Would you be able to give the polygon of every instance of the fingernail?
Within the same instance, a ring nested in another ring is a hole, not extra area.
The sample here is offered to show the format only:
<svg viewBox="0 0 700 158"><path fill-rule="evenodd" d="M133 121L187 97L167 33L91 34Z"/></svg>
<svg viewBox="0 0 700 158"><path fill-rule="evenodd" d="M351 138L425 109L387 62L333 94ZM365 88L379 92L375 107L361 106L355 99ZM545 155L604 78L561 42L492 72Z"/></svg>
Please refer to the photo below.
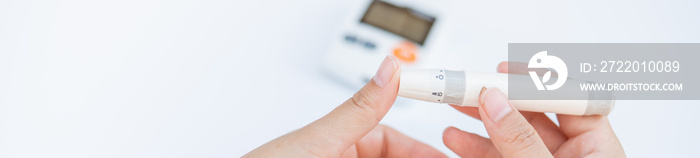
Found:
<svg viewBox="0 0 700 158"><path fill-rule="evenodd" d="M491 88L483 92L480 97L480 102L482 107L486 113L489 119L490 119L496 123L512 111L511 107L505 95L496 88Z"/></svg>
<svg viewBox="0 0 700 158"><path fill-rule="evenodd" d="M378 86L383 87L388 83L393 76L394 72L397 67L397 63L395 58L392 56L387 56L384 60L373 78L373 80Z"/></svg>

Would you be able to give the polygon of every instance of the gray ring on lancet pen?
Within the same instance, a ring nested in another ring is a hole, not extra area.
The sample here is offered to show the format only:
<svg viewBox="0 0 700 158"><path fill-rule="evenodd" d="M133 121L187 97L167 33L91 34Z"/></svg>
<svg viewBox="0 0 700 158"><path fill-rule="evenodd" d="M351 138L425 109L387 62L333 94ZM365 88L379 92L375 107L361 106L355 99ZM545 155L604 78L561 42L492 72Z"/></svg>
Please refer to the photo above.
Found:
<svg viewBox="0 0 700 158"><path fill-rule="evenodd" d="M462 104L463 101L466 88L465 73L464 71L456 71L444 70L445 72L445 91L443 103L456 104Z"/></svg>

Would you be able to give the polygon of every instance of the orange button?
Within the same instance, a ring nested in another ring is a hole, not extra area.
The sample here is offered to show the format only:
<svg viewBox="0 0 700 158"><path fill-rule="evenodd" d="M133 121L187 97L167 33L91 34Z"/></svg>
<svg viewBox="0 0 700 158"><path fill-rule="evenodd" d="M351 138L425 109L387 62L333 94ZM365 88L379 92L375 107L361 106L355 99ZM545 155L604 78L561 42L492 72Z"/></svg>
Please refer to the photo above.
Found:
<svg viewBox="0 0 700 158"><path fill-rule="evenodd" d="M406 41L405 41L401 43L394 48L393 55L397 57L400 61L407 63L411 63L415 61L417 56L417 48L413 43Z"/></svg>

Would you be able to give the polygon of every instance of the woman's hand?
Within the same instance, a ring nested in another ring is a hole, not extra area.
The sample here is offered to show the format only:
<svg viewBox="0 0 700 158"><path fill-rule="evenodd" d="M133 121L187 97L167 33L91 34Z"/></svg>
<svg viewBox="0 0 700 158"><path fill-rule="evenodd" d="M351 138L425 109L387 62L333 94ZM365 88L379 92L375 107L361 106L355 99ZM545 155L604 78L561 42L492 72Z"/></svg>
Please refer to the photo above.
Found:
<svg viewBox="0 0 700 158"><path fill-rule="evenodd" d="M622 146L614 133L606 116L585 116L557 115L560 126L551 121L544 113L532 112L518 112L502 93L497 89L489 89L481 93L478 107L466 107L451 105L456 109L470 116L482 120L491 139L482 137L476 134L465 132L453 127L448 127L443 134L443 140L445 145L461 157L583 157L625 157ZM498 65L498 73L527 74L525 63L510 63L518 64L514 70L508 70L508 63L504 62Z"/></svg>
<svg viewBox="0 0 700 158"><path fill-rule="evenodd" d="M373 79L351 98L323 117L309 124L302 128L275 139L257 148L243 157L373 157L446 157L444 154L425 144L408 137L389 127L378 124L388 111L397 97L399 82L400 66L394 57L386 57Z"/></svg>

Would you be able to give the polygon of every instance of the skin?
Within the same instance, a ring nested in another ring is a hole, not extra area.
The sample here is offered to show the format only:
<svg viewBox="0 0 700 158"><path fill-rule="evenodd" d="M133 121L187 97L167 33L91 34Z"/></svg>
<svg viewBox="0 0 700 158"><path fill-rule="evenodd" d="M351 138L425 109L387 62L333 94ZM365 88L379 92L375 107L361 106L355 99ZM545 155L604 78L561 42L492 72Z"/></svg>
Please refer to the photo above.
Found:
<svg viewBox="0 0 700 158"><path fill-rule="evenodd" d="M455 109L474 118L482 120L488 132L490 139L485 138L473 133L465 132L453 127L448 127L443 134L443 141L445 145L461 157L625 157L624 151L618 139L612 129L607 117L598 115L588 116L556 115L560 125L559 127L543 113L533 112L520 112L514 111L508 114L502 119L496 122L486 115L484 108L490 106L488 103L484 104L480 99L480 107L466 107L451 105ZM498 73L527 74L525 63L510 63L515 69L511 71L507 70L509 63L503 62L498 65ZM499 95L500 91L496 90L488 90L482 94L481 99L486 95Z"/></svg>
<svg viewBox="0 0 700 158"><path fill-rule="evenodd" d="M443 134L443 140L445 145L461 157L620 157L625 157L624 152L606 117L602 116L575 116L561 115L557 116L561 126L557 126L544 113L518 112L497 89L489 89L482 93L479 107L468 107L452 106L459 111L475 118L483 121L491 140L472 133L465 132L453 127L448 127ZM387 126L377 125L393 104L397 96L401 68L395 58L387 57L385 64L389 60L394 64L393 69L384 75L377 75L373 80L384 77L386 82L370 82L348 100L323 117L299 129L268 142L250 152L242 157L446 157L446 155L427 145L417 141ZM502 73L526 73L525 69L520 69L516 71L507 71L508 63L501 63L497 70ZM514 110L504 113L494 113L494 107L502 108L508 106Z"/></svg>
<svg viewBox="0 0 700 158"><path fill-rule="evenodd" d="M425 144L408 137L389 127L378 124L392 106L398 94L399 78L401 69L394 57L387 57L374 78L358 92L342 104L326 115L300 129L275 139L255 149L242 157L446 157L443 153Z"/></svg>

